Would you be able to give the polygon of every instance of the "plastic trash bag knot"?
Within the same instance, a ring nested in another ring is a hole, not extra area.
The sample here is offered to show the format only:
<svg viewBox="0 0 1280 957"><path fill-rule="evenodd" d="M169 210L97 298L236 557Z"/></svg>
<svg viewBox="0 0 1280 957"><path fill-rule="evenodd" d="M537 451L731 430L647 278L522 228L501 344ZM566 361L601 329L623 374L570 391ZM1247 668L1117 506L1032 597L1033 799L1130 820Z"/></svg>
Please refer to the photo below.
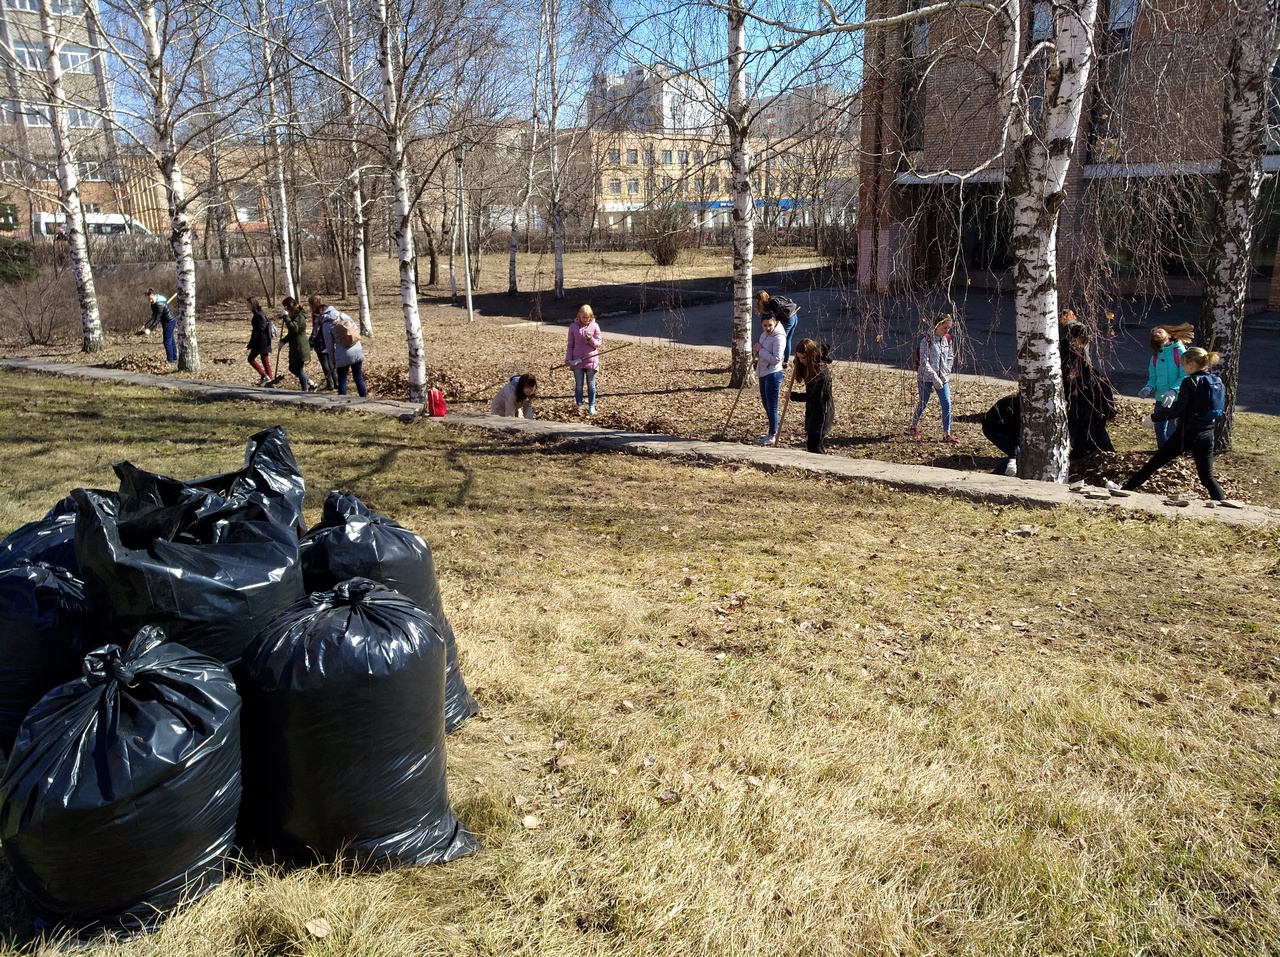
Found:
<svg viewBox="0 0 1280 957"><path fill-rule="evenodd" d="M364 577L355 577L338 583L333 590L333 596L336 604L359 604L365 602L369 595L374 592L383 592L387 591L387 586L379 582Z"/></svg>

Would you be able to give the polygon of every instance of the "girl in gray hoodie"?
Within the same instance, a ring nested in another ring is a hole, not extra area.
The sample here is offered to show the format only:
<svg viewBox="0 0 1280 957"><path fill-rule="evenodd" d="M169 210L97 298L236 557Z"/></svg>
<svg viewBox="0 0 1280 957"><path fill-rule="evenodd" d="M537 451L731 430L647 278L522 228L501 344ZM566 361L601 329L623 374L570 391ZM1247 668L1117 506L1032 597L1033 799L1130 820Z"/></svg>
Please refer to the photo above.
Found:
<svg viewBox="0 0 1280 957"><path fill-rule="evenodd" d="M953 316L943 313L935 319L931 333L924 335L917 345L916 360L919 401L914 412L908 432L913 438L920 436L919 425L932 391L937 392L941 409L944 442L954 443L958 441L952 434L951 398L949 388L949 380L954 364L954 353L950 333L953 326Z"/></svg>

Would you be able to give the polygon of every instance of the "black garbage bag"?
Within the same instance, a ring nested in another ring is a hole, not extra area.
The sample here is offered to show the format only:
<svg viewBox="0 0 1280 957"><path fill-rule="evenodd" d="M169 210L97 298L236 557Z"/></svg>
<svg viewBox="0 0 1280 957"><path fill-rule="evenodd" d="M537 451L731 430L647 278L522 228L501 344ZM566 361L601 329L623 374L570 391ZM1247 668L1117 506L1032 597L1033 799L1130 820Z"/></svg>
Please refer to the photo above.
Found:
<svg viewBox="0 0 1280 957"><path fill-rule="evenodd" d="M67 496L56 504L42 519L25 524L11 533L0 542L0 568L10 568L22 561L41 562L68 569L74 574L78 573L74 544L75 504L71 497Z"/></svg>
<svg viewBox="0 0 1280 957"><path fill-rule="evenodd" d="M95 649L84 660L84 677L51 690L27 715L0 785L0 841L22 891L45 919L72 926L107 925L135 929L153 922L161 911L201 894L222 880L225 855L232 844L241 790L240 701L229 672L217 662L165 640L161 629L145 628L125 650L113 645Z"/></svg>
<svg viewBox="0 0 1280 957"><path fill-rule="evenodd" d="M77 489L72 492L77 504L76 549L83 577L95 607L108 610L111 641L121 642L145 624L161 625L172 640L231 665L239 660L248 642L276 613L305 595L299 562L297 537L293 528L262 519L259 505L231 507L229 512L206 512L194 497L172 507L159 507L119 493Z"/></svg>
<svg viewBox="0 0 1280 957"><path fill-rule="evenodd" d="M444 644L429 613L399 593L371 580L357 578L311 595L283 612L253 640L239 669L245 705L244 730L245 794L242 822L247 840L292 860L344 858L378 866L441 863L472 853L479 845L454 816L447 797L444 719Z"/></svg>
<svg viewBox="0 0 1280 957"><path fill-rule="evenodd" d="M331 491L326 499L321 522L304 537L300 547L305 588L310 592L333 588L338 582L355 577L368 577L400 592L431 613L445 641L447 654L445 711L446 731L451 733L479 711L477 702L468 691L459 666L455 636L444 611L430 547L420 536L384 515L373 511L352 494Z"/></svg>
<svg viewBox="0 0 1280 957"><path fill-rule="evenodd" d="M48 691L79 676L85 653L98 642L85 638L91 619L91 606L83 583L64 568L24 561L16 567L0 570L0 746L7 754L29 709Z"/></svg>
<svg viewBox="0 0 1280 957"><path fill-rule="evenodd" d="M248 440L243 467L237 471L185 481L170 478L143 470L127 462L116 463L113 467L120 480L120 492L155 505L167 507L180 506L189 509L197 519L214 514L224 515L247 506L260 506L266 520L294 527L299 536L306 531L303 510L305 484L282 427L275 426L255 434ZM247 518L254 514L246 510L240 513Z"/></svg>

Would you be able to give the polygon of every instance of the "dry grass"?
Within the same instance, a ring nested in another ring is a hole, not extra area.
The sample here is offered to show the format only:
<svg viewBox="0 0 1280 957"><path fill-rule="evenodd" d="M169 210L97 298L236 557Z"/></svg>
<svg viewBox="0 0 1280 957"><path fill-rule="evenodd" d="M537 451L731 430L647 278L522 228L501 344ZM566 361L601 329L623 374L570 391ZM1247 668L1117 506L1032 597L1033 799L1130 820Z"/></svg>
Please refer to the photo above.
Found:
<svg viewBox="0 0 1280 957"><path fill-rule="evenodd" d="M1280 951L1276 708L1277 534L1064 511L1001 508L783 473L690 467L413 423L199 401L157 392L0 374L0 523L5 530L39 513L74 484L109 484L108 462L123 457L175 476L205 474L235 466L244 437L269 423L284 424L308 482L312 518L327 488L343 486L420 531L433 546L464 672L484 711L449 740L454 808L485 841L483 853L447 866L373 875L245 870L146 939L99 948L106 955L443 955L1246 954ZM332 929L322 938L306 927L319 917ZM19 911L11 925L20 938L29 926Z"/></svg>

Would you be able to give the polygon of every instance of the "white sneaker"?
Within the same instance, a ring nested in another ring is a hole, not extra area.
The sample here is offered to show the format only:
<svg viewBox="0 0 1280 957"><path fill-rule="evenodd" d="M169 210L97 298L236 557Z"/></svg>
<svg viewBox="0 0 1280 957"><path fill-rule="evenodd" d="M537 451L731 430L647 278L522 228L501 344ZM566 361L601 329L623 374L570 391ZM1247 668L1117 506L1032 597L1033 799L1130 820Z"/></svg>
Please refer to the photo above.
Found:
<svg viewBox="0 0 1280 957"><path fill-rule="evenodd" d="M764 446L770 446L776 443L776 435L764 435L756 439L754 444Z"/></svg>
<svg viewBox="0 0 1280 957"><path fill-rule="evenodd" d="M1004 472L1005 476L1010 476L1017 477L1017 462L1015 458L1006 465Z"/></svg>
<svg viewBox="0 0 1280 957"><path fill-rule="evenodd" d="M1119 491L1123 488L1118 484L1108 479L1103 481L1103 487L1109 491Z"/></svg>

